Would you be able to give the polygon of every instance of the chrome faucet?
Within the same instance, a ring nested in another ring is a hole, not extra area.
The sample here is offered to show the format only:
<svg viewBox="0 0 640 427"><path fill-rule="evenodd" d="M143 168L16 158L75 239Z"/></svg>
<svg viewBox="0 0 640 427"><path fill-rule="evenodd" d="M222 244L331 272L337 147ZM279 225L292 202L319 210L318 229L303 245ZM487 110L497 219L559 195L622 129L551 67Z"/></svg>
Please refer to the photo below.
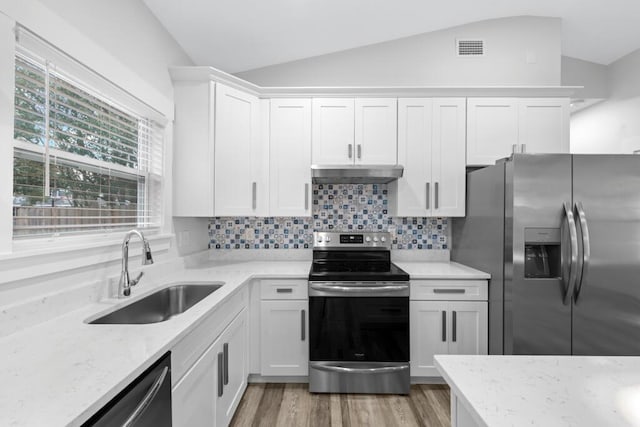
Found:
<svg viewBox="0 0 640 427"><path fill-rule="evenodd" d="M134 279L131 280L129 276L128 265L128 255L130 238L134 235L138 236L143 243L142 260L142 265L146 265L153 264L153 260L149 244L142 233L136 230L132 230L127 232L124 238L122 246L122 268L118 288L118 297L126 296L124 297L130 296L131 291L131 287L136 285L140 280L144 273L142 272Z"/></svg>

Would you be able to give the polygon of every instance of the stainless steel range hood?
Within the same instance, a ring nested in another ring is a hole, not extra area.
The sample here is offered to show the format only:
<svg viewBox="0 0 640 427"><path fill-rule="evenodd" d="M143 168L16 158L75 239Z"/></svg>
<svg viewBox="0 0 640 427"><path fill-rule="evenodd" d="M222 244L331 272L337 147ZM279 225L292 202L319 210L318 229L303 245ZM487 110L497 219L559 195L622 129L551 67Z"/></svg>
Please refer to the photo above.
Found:
<svg viewBox="0 0 640 427"><path fill-rule="evenodd" d="M383 184L391 182L402 177L404 168L400 165L311 165L312 183L329 184L351 183L360 184Z"/></svg>

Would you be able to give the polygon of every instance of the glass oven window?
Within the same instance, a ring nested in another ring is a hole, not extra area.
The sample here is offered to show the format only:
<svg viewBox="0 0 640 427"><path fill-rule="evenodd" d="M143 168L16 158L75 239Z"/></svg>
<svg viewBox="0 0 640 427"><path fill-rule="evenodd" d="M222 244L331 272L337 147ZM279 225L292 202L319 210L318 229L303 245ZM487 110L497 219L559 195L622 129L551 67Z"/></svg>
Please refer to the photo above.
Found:
<svg viewBox="0 0 640 427"><path fill-rule="evenodd" d="M409 299L405 297L309 297L310 331L310 361L360 361L383 362L409 362Z"/></svg>

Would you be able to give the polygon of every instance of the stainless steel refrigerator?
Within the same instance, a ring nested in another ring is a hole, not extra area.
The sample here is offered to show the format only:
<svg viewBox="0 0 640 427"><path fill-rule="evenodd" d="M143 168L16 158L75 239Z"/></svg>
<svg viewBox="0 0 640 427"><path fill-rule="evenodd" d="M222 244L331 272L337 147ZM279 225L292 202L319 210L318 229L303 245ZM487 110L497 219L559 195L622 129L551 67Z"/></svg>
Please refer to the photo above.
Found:
<svg viewBox="0 0 640 427"><path fill-rule="evenodd" d="M514 154L511 158L467 174L467 217L453 220L452 259L490 273L489 296L489 354L640 355L640 155Z"/></svg>

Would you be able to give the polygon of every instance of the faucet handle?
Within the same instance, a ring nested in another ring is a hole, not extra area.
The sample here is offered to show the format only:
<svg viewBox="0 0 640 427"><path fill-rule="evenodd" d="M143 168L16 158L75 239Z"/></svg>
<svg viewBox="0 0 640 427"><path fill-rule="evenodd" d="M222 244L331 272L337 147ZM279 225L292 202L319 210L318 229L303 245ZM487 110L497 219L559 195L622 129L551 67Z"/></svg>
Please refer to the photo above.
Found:
<svg viewBox="0 0 640 427"><path fill-rule="evenodd" d="M144 274L144 272L140 272L136 278L129 281L130 286L134 286L138 284L141 278Z"/></svg>

